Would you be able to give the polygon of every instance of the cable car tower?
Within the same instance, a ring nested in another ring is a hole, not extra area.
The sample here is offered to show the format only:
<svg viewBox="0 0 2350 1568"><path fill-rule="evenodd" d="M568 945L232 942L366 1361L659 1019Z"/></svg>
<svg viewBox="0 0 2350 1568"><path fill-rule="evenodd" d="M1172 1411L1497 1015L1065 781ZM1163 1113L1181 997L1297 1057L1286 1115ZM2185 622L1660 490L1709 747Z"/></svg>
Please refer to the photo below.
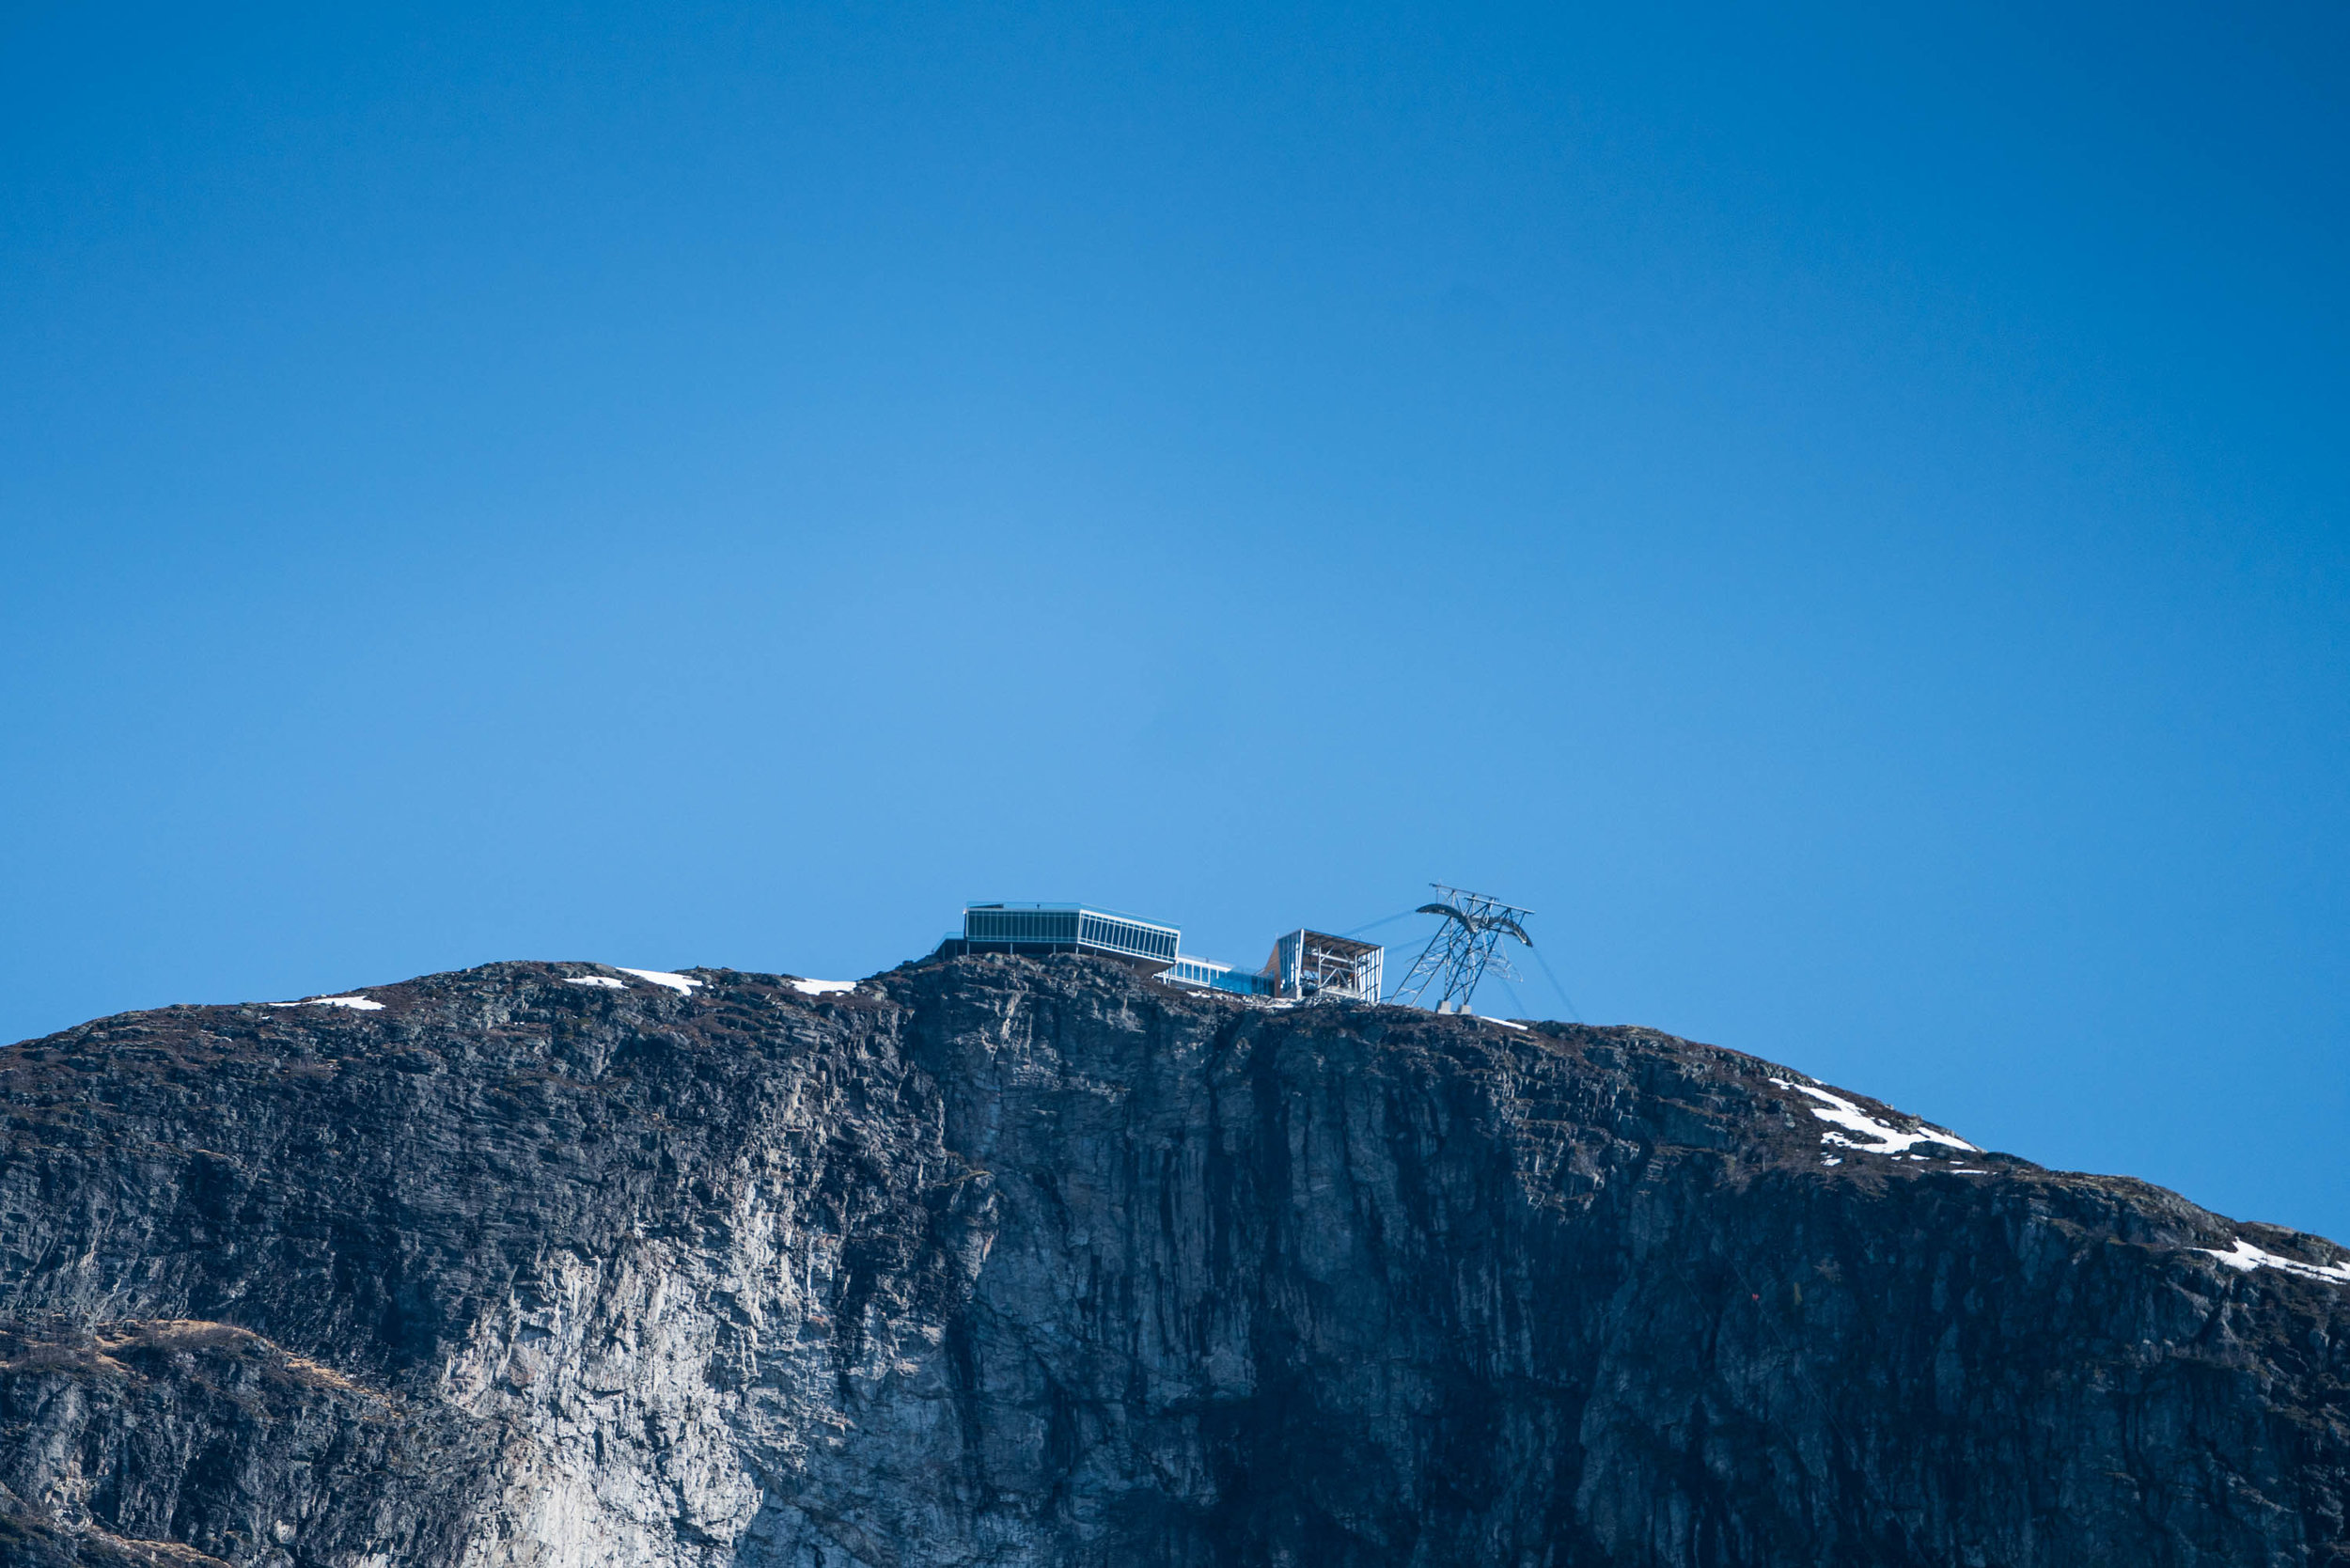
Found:
<svg viewBox="0 0 2350 1568"><path fill-rule="evenodd" d="M1389 1000L1415 1006L1429 988L1438 989L1437 1012L1464 1012L1488 970L1512 982L1523 979L1497 947L1505 933L1531 949L1532 944L1521 921L1533 911L1507 904L1495 898L1437 884L1431 884L1444 898L1420 906L1415 913L1436 915L1444 920Z"/></svg>

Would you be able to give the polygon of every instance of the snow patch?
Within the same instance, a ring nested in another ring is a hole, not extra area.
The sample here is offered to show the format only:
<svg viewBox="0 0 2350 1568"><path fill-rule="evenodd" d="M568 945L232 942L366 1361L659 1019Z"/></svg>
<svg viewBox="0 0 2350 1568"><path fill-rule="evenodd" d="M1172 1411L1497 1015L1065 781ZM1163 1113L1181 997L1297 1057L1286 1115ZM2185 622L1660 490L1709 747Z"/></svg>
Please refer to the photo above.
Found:
<svg viewBox="0 0 2350 1568"><path fill-rule="evenodd" d="M677 973L615 965L623 973L634 976L650 983L673 989L681 995L690 995L691 991L701 983L698 980Z"/></svg>
<svg viewBox="0 0 2350 1568"><path fill-rule="evenodd" d="M2350 1283L2350 1264L2324 1265L2310 1264L2273 1254L2239 1237L2235 1239L2232 1249L2225 1252L2217 1249L2198 1248L2214 1257L2223 1265L2247 1273L2261 1267L2269 1267L2294 1274L2338 1283Z"/></svg>
<svg viewBox="0 0 2350 1568"><path fill-rule="evenodd" d="M333 1006L362 1011L382 1011L386 1005L364 996L354 995L351 996L319 997L287 1002L278 1002L266 1004L274 1007L292 1007L317 1005Z"/></svg>
<svg viewBox="0 0 2350 1568"><path fill-rule="evenodd" d="M851 980L834 980L801 979L792 979L788 983L794 989L807 996L821 996L828 994L852 992L857 982Z"/></svg>
<svg viewBox="0 0 2350 1568"><path fill-rule="evenodd" d="M625 982L609 977L593 976L589 977L566 977L563 982L578 985L617 990L625 990Z"/></svg>
<svg viewBox="0 0 2350 1568"><path fill-rule="evenodd" d="M1822 1142L1879 1154L1903 1154L1915 1145L1924 1143L1943 1145L1973 1152L1982 1152L1950 1133L1920 1124L1918 1131L1904 1132L1867 1114L1854 1103L1827 1090L1775 1077L1768 1079L1774 1086L1805 1093L1825 1104L1809 1107L1814 1116L1872 1141L1857 1142L1834 1132L1824 1134Z"/></svg>

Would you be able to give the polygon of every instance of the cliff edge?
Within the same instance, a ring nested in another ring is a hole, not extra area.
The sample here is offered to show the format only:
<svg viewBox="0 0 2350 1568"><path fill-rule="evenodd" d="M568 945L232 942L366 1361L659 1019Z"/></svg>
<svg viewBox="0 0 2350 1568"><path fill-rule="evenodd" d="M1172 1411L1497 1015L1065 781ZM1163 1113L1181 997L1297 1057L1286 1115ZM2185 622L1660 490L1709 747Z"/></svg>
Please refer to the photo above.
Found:
<svg viewBox="0 0 2350 1568"><path fill-rule="evenodd" d="M1040 1565L1997 1565L2350 1563L2350 1266L2322 1239L2229 1221L2142 1182L2049 1171L1757 1058L1634 1028L1532 1026L1373 1007L1265 1008L1165 990L1094 960L974 958L902 968L844 989L768 975L506 963L306 1004L173 1008L104 1019L0 1054L0 1562L300 1568Z"/></svg>

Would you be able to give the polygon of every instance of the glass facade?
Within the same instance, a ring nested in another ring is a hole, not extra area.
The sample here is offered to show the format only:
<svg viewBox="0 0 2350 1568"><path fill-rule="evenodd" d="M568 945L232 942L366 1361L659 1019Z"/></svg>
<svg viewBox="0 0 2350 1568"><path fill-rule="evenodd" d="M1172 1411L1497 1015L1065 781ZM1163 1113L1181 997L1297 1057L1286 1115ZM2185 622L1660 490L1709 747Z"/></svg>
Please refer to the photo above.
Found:
<svg viewBox="0 0 2350 1568"><path fill-rule="evenodd" d="M1245 996L1271 996L1274 992L1274 980L1267 975L1236 971L1230 965L1183 955L1159 978L1172 984L1215 990Z"/></svg>
<svg viewBox="0 0 2350 1568"><path fill-rule="evenodd" d="M1177 930L1081 910L1077 940L1078 945L1171 964L1177 958L1180 933Z"/></svg>
<svg viewBox="0 0 2350 1568"><path fill-rule="evenodd" d="M964 937L967 943L1019 949L1037 947L1098 952L1159 965L1171 964L1179 954L1180 930L1125 916L1075 905L1041 905L983 904L965 907Z"/></svg>
<svg viewBox="0 0 2350 1568"><path fill-rule="evenodd" d="M1080 911L1075 908L989 906L965 909L964 934L969 941L1039 943L1073 946L1077 942Z"/></svg>

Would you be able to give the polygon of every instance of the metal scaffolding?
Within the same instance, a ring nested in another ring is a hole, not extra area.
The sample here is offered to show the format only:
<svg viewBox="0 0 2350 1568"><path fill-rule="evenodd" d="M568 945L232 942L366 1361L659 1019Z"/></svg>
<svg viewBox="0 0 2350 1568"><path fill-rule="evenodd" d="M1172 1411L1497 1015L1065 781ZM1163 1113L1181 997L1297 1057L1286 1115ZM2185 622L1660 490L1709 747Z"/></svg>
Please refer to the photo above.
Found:
<svg viewBox="0 0 2350 1568"><path fill-rule="evenodd" d="M1424 904L1416 912L1442 917L1443 922L1390 999L1407 1005L1418 1005L1427 989L1435 988L1439 994L1434 1011L1467 1011L1478 986L1489 971L1512 982L1522 978L1497 948L1503 934L1511 935L1527 948L1533 947L1521 922L1533 911L1507 904L1493 897L1432 883L1443 901Z"/></svg>
<svg viewBox="0 0 2350 1568"><path fill-rule="evenodd" d="M1375 1003L1381 998L1384 950L1380 946L1301 928L1279 938L1264 971L1274 978L1276 996L1306 1002L1358 1001Z"/></svg>

